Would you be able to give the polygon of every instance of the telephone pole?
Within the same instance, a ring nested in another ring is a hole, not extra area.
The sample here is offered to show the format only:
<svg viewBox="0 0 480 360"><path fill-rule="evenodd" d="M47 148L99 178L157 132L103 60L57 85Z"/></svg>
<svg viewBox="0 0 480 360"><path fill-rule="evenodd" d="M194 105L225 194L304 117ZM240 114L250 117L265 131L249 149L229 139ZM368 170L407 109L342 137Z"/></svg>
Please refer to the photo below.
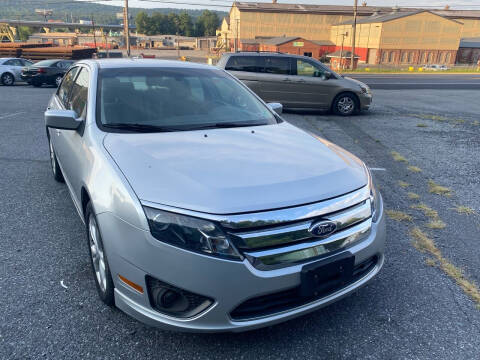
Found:
<svg viewBox="0 0 480 360"><path fill-rule="evenodd" d="M130 57L130 44L129 27L129 23L128 4L128 0L125 0L124 13L124 34L127 52L127 57Z"/></svg>
<svg viewBox="0 0 480 360"><path fill-rule="evenodd" d="M355 64L355 50L356 34L357 14L358 0L354 0L354 6L353 21L352 36L352 40L351 59L351 70L354 70Z"/></svg>

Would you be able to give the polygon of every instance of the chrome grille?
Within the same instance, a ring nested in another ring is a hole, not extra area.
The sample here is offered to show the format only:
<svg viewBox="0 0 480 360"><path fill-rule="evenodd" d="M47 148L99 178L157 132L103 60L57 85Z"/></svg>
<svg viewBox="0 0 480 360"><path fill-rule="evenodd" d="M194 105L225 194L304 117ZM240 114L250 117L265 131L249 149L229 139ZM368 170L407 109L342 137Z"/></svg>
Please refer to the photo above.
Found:
<svg viewBox="0 0 480 360"><path fill-rule="evenodd" d="M309 205L254 214L236 215L224 220L221 225L229 225L228 234L237 247L257 269L268 270L286 266L310 260L345 248L368 236L372 225L370 196L368 186L352 193L333 199ZM336 223L336 232L325 238L314 237L309 231L311 224L319 220L328 220ZM249 221L234 221L233 217L250 216ZM244 226L247 222L252 227Z"/></svg>

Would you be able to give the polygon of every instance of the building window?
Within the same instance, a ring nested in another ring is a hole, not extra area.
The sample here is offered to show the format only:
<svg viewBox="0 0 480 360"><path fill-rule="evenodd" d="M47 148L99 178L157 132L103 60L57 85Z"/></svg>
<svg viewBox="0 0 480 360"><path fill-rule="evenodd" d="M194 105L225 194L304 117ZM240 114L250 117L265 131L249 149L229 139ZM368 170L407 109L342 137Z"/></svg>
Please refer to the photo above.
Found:
<svg viewBox="0 0 480 360"><path fill-rule="evenodd" d="M408 61L409 63L413 63L414 54L413 52L409 52L408 55Z"/></svg>
<svg viewBox="0 0 480 360"><path fill-rule="evenodd" d="M430 65L433 61L433 54L431 51L428 55L428 62Z"/></svg>
<svg viewBox="0 0 480 360"><path fill-rule="evenodd" d="M304 52L304 54L303 55L308 57L312 57L312 52Z"/></svg>
<svg viewBox="0 0 480 360"><path fill-rule="evenodd" d="M445 63L448 64L450 63L451 58L451 54L449 51L446 55L446 58Z"/></svg>
<svg viewBox="0 0 480 360"><path fill-rule="evenodd" d="M386 63L388 58L388 52L386 51L382 53L382 63Z"/></svg>
<svg viewBox="0 0 480 360"><path fill-rule="evenodd" d="M401 62L403 63L407 63L408 59L407 58L408 53L407 52L403 52L402 55Z"/></svg>
<svg viewBox="0 0 480 360"><path fill-rule="evenodd" d="M395 61L395 53L392 51L391 50L389 57L389 62L392 63Z"/></svg>

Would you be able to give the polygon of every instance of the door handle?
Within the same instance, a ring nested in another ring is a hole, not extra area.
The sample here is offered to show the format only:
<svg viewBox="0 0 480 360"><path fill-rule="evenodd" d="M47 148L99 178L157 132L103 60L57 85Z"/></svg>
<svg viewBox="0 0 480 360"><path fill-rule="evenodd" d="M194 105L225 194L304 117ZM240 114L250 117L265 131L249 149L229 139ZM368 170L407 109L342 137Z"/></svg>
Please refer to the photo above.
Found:
<svg viewBox="0 0 480 360"><path fill-rule="evenodd" d="M291 82L292 80L288 78L284 78L283 81L287 82Z"/></svg>

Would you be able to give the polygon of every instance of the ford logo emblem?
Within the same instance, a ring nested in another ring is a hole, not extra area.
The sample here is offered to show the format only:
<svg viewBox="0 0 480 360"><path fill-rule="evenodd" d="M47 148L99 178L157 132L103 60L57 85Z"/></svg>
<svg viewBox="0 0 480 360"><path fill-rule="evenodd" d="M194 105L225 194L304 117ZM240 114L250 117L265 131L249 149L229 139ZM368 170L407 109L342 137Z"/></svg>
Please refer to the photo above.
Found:
<svg viewBox="0 0 480 360"><path fill-rule="evenodd" d="M308 230L313 236L318 237L326 237L330 235L335 232L337 227L335 222L334 222L326 220L324 221L320 221L312 224Z"/></svg>

